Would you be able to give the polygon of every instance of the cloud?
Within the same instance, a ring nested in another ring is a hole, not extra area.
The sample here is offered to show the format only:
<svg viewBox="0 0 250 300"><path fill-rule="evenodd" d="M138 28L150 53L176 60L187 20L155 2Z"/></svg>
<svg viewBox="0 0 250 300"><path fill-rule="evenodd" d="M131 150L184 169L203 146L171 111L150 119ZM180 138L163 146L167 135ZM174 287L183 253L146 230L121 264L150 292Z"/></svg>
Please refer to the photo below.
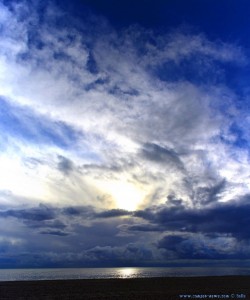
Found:
<svg viewBox="0 0 250 300"><path fill-rule="evenodd" d="M161 227L157 225L153 224L143 223L142 224L138 223L140 224L128 225L124 224L120 226L119 225L119 229L126 232L127 231L144 232L160 232L164 231L164 227Z"/></svg>
<svg viewBox="0 0 250 300"><path fill-rule="evenodd" d="M217 206L199 209L187 209L182 206L174 206L166 207L162 206L135 212L134 216L148 221L149 223L148 228L153 225L154 231L157 224L162 232L166 231L210 234L214 233L223 234L227 234L239 240L249 239L250 237L247 229L249 205L241 202L215 204Z"/></svg>
<svg viewBox="0 0 250 300"><path fill-rule="evenodd" d="M110 261L114 260L117 264L117 261L123 262L122 261L126 262L129 261L134 262L151 260L152 258L152 253L149 248L146 248L145 246L137 244L131 244L133 243L129 244L125 247L96 247L87 251L86 250L86 254L93 256L92 259L97 259L100 261L105 261L110 260Z"/></svg>
<svg viewBox="0 0 250 300"><path fill-rule="evenodd" d="M226 182L225 180L221 180L221 181L217 183L213 186L209 187L201 187L197 189L196 196L196 201L199 203L208 204L219 200L222 194L226 187Z"/></svg>
<svg viewBox="0 0 250 300"><path fill-rule="evenodd" d="M25 242L20 244L19 253L29 252L35 264L57 264L65 259L70 264L81 262L111 263L117 264L123 261L164 259L168 257L189 258L204 258L227 257L230 249L237 256L243 255L244 242L247 256L249 235L247 230L249 207L247 203L249 187L248 117L246 107L225 79L228 66L236 66L240 70L247 65L248 59L243 49L236 45L210 40L202 33L188 33L181 29L161 35L137 26L116 30L102 17L86 13L83 21L71 15L72 11L64 11L53 2L23 2L0 3L0 79L2 83L0 90L0 166L0 197L1 201L0 222L8 222L10 229L5 228L4 235ZM231 240L233 247L225 247L227 253L221 248ZM45 258L36 259L35 255L44 252ZM132 212L126 209L129 200L132 207ZM21 264L28 264L28 255ZM236 241L240 243L241 250L237 250ZM31 235L33 244L26 237ZM14 229L18 223L22 229ZM15 261L15 250L11 259Z"/></svg>
<svg viewBox="0 0 250 300"><path fill-rule="evenodd" d="M130 212L110 210L112 211L95 212L93 208L81 207L70 207L61 209L40 207L23 210L1 212L0 225L2 219L9 229L3 229L2 234L11 239L18 242L19 248L12 247L9 242L5 247L7 252L13 256L28 252L31 257L30 264L35 262L31 259L44 252L44 257L39 261L40 266L54 266L58 265L69 266L81 265L86 266L94 265L99 266L116 266L136 264L139 260L142 266L166 262L175 259L226 259L249 258L249 234L247 229L249 210L247 198L233 204L226 203L202 209L187 209L176 200L169 204L148 208L143 211ZM24 264L28 266L28 260L24 259ZM19 225L23 223L26 227ZM19 233L16 228L20 228Z"/></svg>
<svg viewBox="0 0 250 300"><path fill-rule="evenodd" d="M74 166L71 160L69 160L69 159L62 156L57 157L59 158L58 169L63 173L66 175L69 175L70 172L74 170Z"/></svg>
<svg viewBox="0 0 250 300"><path fill-rule="evenodd" d="M172 150L161 147L159 145L153 144L149 144L149 143L144 145L144 149L142 151L143 156L147 159L158 162L159 163L165 163L171 165L176 165L176 166L181 168L182 166L182 164L177 154Z"/></svg>
<svg viewBox="0 0 250 300"><path fill-rule="evenodd" d="M9 122L10 126L16 119L23 127L23 131L19 127L14 131L22 137L19 146L22 151L21 159L26 160L27 145L22 140L25 136L29 143L32 137L37 145L41 141L49 141L54 146L51 150L56 154L48 166L47 177L51 178L46 185L54 195L54 199L63 198L65 202L74 200L78 204L82 201L99 205L95 199L101 199L105 193L97 181L106 177L103 170L109 170L109 177L122 178L125 172L129 180L141 178L148 195L147 203L157 202L161 204L166 196L174 191L190 206L195 193L198 202L200 193L221 181L229 179L229 175L222 174L225 168L225 162L231 154L231 148L215 139L231 125L231 120L218 109L226 92L229 99L233 97L228 90L221 85L211 88L198 83L193 83L183 79L168 84L156 74L157 68L165 63L172 62L177 65L187 59L191 66L194 62L193 56L201 58L205 65L204 69L212 71L217 61L243 64L245 58L240 48L222 42L214 43L201 34L192 35L176 31L164 36L158 36L139 27L132 27L119 33L106 24L105 34L94 22L71 27L70 22L64 24L60 23L63 14L51 4L45 4L42 13L44 18L37 18L36 3L32 8L24 3L19 5L3 6L2 21L3 26L2 53L3 86L2 91L10 118ZM58 175L53 172L55 168L70 177L63 191L58 190ZM89 35L86 27L93 26L95 34ZM43 155L48 157L49 149L42 148ZM83 172L72 175L73 167ZM166 165L151 165L164 160ZM84 186L84 200L79 200ZM209 176L214 171L213 183ZM17 30L22 38L22 42L16 34ZM240 177L242 182L247 173ZM13 48L14 41L19 46ZM95 72L91 71L91 67L95 66ZM33 149L37 157L38 151ZM214 155L215 148L219 149Z"/></svg>
<svg viewBox="0 0 250 300"><path fill-rule="evenodd" d="M39 232L41 233L39 234L46 234L58 236L67 236L68 234L69 233L57 230L44 230Z"/></svg>
<svg viewBox="0 0 250 300"><path fill-rule="evenodd" d="M194 35L192 33L185 31L184 27L181 28L173 30L160 38L153 36L151 31L143 31L144 35L140 35L141 30L136 29L137 33L128 37L134 37L133 43L140 45L142 38L147 41L146 46L143 42L142 44L144 51L150 55L148 61L150 63L159 64L163 61L174 61L176 64L188 57L196 56L206 58L210 58L213 60L228 62L237 62L240 64L246 63L247 59L245 55L243 55L241 47L237 47L223 42L217 39L217 43L208 40L206 36L202 33ZM159 54L159 57L156 55Z"/></svg>
<svg viewBox="0 0 250 300"><path fill-rule="evenodd" d="M21 259L17 260L19 256L14 255L0 256L0 261L2 265L6 267L15 264L16 266L23 267L35 266L38 267L54 267L59 266L70 267L78 265L82 267L97 266L115 266L113 267L125 266L129 263L132 265L138 265L138 261L142 262L141 264L142 266L144 261L148 261L152 259L152 254L151 250L142 245L134 244L130 244L125 247L109 247L111 246L101 247L97 246L87 250L78 253L70 252L58 253L58 252L22 253Z"/></svg>
<svg viewBox="0 0 250 300"><path fill-rule="evenodd" d="M41 204L39 207L35 208L28 209L24 209L14 210L14 209L3 211L0 212L0 216L3 217L14 217L18 219L32 221L42 221L54 219L55 215L55 214L54 210Z"/></svg>
<svg viewBox="0 0 250 300"><path fill-rule="evenodd" d="M75 207L70 206L63 208L62 213L70 217L79 216L84 216L86 218L92 218L92 217L95 213L95 212L92 206L83 207L78 206L80 207L73 206Z"/></svg>
<svg viewBox="0 0 250 300"><path fill-rule="evenodd" d="M23 242L21 239L9 237L0 237L0 252L1 254L5 254L9 252L14 248L18 249Z"/></svg>
<svg viewBox="0 0 250 300"><path fill-rule="evenodd" d="M161 239L158 244L158 248L165 250L165 255L170 257L172 256L176 258L183 259L213 259L232 258L244 256L242 250L237 248L235 239L227 237L219 237L211 238L197 234L192 236L178 235L168 235Z"/></svg>
<svg viewBox="0 0 250 300"><path fill-rule="evenodd" d="M121 209L111 209L113 210L104 211L100 213L97 213L95 217L104 218L123 217L121 216L130 216L132 213L128 211Z"/></svg>

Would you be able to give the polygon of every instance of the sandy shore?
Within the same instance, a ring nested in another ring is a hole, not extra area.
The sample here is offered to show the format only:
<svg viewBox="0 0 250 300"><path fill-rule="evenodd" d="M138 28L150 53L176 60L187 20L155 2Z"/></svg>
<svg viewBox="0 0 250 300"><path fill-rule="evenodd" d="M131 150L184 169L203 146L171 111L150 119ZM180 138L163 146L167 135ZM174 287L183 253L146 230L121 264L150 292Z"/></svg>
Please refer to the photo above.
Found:
<svg viewBox="0 0 250 300"><path fill-rule="evenodd" d="M70 300L81 299L85 300L94 299L111 299L128 300L132 299L139 300L164 299L168 300L175 299L250 299L250 276L224 276L220 277L193 277L171 278L110 279L90 280L72 280L50 281L34 281L12 282L0 282L0 300L19 299L55 299L62 300L66 299Z"/></svg>

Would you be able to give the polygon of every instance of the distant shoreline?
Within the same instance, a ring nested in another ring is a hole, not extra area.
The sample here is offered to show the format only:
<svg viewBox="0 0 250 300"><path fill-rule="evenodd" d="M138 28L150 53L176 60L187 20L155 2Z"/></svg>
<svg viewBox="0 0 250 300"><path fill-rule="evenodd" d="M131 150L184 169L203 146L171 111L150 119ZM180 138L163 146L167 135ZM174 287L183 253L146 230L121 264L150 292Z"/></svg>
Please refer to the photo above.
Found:
<svg viewBox="0 0 250 300"><path fill-rule="evenodd" d="M63 280L16 281L4 281L0 282L0 300L28 299L49 299L72 300L81 299L86 300L90 299L94 300L115 299L123 300L128 299L143 300L162 299L166 300L177 299L250 299L250 276L213 276L191 277L164 277L124 279L85 279Z"/></svg>

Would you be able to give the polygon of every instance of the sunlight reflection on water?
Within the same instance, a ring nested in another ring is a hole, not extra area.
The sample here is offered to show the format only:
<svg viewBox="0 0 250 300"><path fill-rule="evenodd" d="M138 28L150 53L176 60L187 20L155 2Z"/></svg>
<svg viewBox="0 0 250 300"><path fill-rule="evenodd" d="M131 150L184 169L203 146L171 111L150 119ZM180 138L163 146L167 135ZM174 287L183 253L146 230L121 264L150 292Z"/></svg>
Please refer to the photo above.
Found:
<svg viewBox="0 0 250 300"><path fill-rule="evenodd" d="M137 268L120 268L122 269L118 269L118 277L121 278L133 278L138 277L139 273L139 269Z"/></svg>
<svg viewBox="0 0 250 300"><path fill-rule="evenodd" d="M61 268L55 269L0 269L0 281L14 281L21 280L19 281L32 280L56 280L79 279L97 279L118 278L123 279L153 277L166 277L171 276L175 277L184 276L206 276L237 275L250 275L250 268L219 268L211 267L207 268L197 267L176 267L156 268L126 267L124 268L71 268L65 269Z"/></svg>

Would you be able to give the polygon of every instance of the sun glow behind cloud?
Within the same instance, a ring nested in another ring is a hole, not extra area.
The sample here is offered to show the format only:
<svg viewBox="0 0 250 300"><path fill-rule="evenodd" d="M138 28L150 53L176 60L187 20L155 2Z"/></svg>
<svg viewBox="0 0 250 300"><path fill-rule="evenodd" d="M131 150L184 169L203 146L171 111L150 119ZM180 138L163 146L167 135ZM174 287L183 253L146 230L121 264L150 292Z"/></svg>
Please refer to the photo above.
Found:
<svg viewBox="0 0 250 300"><path fill-rule="evenodd" d="M144 188L138 184L132 183L127 179L122 177L114 180L109 180L109 179L96 182L96 185L102 190L104 195L106 195L109 199L109 196L112 204L110 208L115 208L122 209L130 211L134 211L144 204L146 196L146 192Z"/></svg>

